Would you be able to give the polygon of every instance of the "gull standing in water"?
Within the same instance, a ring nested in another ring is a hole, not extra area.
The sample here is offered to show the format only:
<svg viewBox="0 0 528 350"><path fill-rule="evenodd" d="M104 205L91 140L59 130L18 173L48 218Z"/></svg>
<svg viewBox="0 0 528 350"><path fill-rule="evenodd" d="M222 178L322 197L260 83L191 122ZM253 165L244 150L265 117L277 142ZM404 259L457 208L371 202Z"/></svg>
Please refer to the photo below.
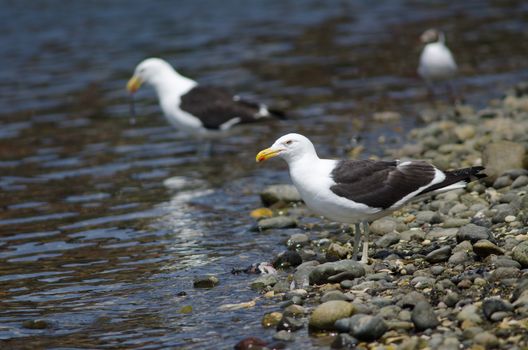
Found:
<svg viewBox="0 0 528 350"><path fill-rule="evenodd" d="M469 182L487 176L479 173L485 168L478 166L448 171L443 171L424 161L413 160L409 161L339 160L323 159L319 158L311 141L303 135L292 133L281 137L270 147L258 153L255 161L260 162L278 156L287 161L291 179L307 206L316 213L335 221L355 225L353 259L357 259L360 236L360 223L363 223L364 237L361 263L366 263L368 259L368 242L369 222L389 214L411 200L446 191L462 188Z"/></svg>
<svg viewBox="0 0 528 350"><path fill-rule="evenodd" d="M143 83L152 86L156 91L161 109L169 123L175 127L202 140L208 140L223 136L234 127L238 125L276 118L283 118L284 114L280 111L270 109L266 105L242 99L238 95L233 95L225 88L213 86L202 86L195 81L180 74L167 62L159 58L148 58L139 63L127 85L127 90L132 94L136 92ZM210 142L204 142L205 148L205 154L209 152Z"/></svg>

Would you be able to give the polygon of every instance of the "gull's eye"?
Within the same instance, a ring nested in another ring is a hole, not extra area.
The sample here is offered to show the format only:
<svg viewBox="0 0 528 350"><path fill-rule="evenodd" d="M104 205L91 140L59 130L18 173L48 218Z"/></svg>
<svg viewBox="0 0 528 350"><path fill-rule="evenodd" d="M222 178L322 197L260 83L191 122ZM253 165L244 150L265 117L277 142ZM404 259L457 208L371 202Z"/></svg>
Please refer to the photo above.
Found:
<svg viewBox="0 0 528 350"><path fill-rule="evenodd" d="M290 145L294 142L291 140L289 140L285 142L286 145Z"/></svg>

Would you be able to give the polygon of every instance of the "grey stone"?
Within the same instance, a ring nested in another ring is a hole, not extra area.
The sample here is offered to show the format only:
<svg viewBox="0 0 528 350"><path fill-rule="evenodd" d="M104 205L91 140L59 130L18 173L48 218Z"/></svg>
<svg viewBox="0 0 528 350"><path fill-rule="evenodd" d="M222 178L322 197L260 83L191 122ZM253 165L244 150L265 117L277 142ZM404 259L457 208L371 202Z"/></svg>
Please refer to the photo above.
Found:
<svg viewBox="0 0 528 350"><path fill-rule="evenodd" d="M298 330L303 328L304 324L303 321L292 317L287 316L283 316L281 320L278 323L276 328L278 331L285 330L285 331L294 332Z"/></svg>
<svg viewBox="0 0 528 350"><path fill-rule="evenodd" d="M342 260L340 261L332 262L321 264L311 271L309 278L310 284L322 284L330 282L337 283L347 279L354 279L365 275L365 269L359 262L348 260Z"/></svg>
<svg viewBox="0 0 528 350"><path fill-rule="evenodd" d="M339 333L335 338L331 345L331 348L336 349L355 349L357 344L360 342L357 339L346 333Z"/></svg>
<svg viewBox="0 0 528 350"><path fill-rule="evenodd" d="M309 276L311 273L319 264L317 261L308 261L303 263L297 267L293 277L296 289L297 288L303 288L309 285Z"/></svg>
<svg viewBox="0 0 528 350"><path fill-rule="evenodd" d="M286 216L276 216L278 217L273 217L260 220L257 224L257 230L262 230L260 231L271 229L276 229L293 228L297 226L297 222L294 217Z"/></svg>
<svg viewBox="0 0 528 350"><path fill-rule="evenodd" d="M526 186L528 185L528 176L524 175L522 175L515 179L511 185L511 189L512 187L513 189L521 187Z"/></svg>
<svg viewBox="0 0 528 350"><path fill-rule="evenodd" d="M324 303L317 306L310 317L309 324L311 328L320 329L324 330L327 329L333 329L336 321L340 319L348 317L354 312L354 308L352 304L348 302L344 301L336 300L332 300Z"/></svg>
<svg viewBox="0 0 528 350"><path fill-rule="evenodd" d="M473 246L473 251L479 256L484 258L492 254L497 255L503 255L504 251L496 245L488 240L478 240Z"/></svg>
<svg viewBox="0 0 528 350"><path fill-rule="evenodd" d="M307 235L303 233L296 233L292 235L291 235L287 242L287 246L291 248L299 248L306 245L310 242L308 235Z"/></svg>
<svg viewBox="0 0 528 350"><path fill-rule="evenodd" d="M411 315L411 319L415 326L418 331L422 331L432 327L433 329L437 327L439 323L438 319L434 311L432 306L426 301L422 301L417 303L413 310Z"/></svg>
<svg viewBox="0 0 528 350"><path fill-rule="evenodd" d="M474 224L467 224L459 229L457 233L457 241L460 242L465 240L469 240L473 243L479 240L484 239L490 239L490 231L487 227L478 226Z"/></svg>
<svg viewBox="0 0 528 350"><path fill-rule="evenodd" d="M274 260L272 264L274 268L284 268L295 267L301 264L302 262L302 258L298 252L294 251L287 250L287 251L280 252Z"/></svg>
<svg viewBox="0 0 528 350"><path fill-rule="evenodd" d="M292 342L296 339L295 338L294 334L288 331L284 330L281 330L279 331L273 335L273 339L276 340L281 341Z"/></svg>
<svg viewBox="0 0 528 350"><path fill-rule="evenodd" d="M495 215L493 216L492 221L494 223L500 223L504 222L506 217L510 215L516 216L517 212L510 204L502 203L504 204L499 204L493 207L493 209L497 211Z"/></svg>
<svg viewBox="0 0 528 350"><path fill-rule="evenodd" d="M513 310L513 306L508 302L498 297L494 297L492 298L488 298L483 301L482 305L482 309L484 314L487 319L491 319L491 316L496 312L508 312Z"/></svg>
<svg viewBox="0 0 528 350"><path fill-rule="evenodd" d="M522 267L518 262L514 260L509 256L505 256L489 255L485 260L485 262L489 265L494 268L505 267L514 267L520 269Z"/></svg>
<svg viewBox="0 0 528 350"><path fill-rule="evenodd" d="M449 291L448 292L443 299L443 302L449 307L453 307L459 302L460 298L459 294L455 292Z"/></svg>
<svg viewBox="0 0 528 350"><path fill-rule="evenodd" d="M520 270L514 267L499 267L501 268L496 268L491 274L489 278L490 281L493 282L504 280L504 279L517 278L519 277L521 273Z"/></svg>
<svg viewBox="0 0 528 350"><path fill-rule="evenodd" d="M421 224L426 223L430 223L435 215L437 213L436 212L428 210L426 211L419 211L416 215L416 223Z"/></svg>
<svg viewBox="0 0 528 350"><path fill-rule="evenodd" d="M512 179L508 176L499 176L493 183L493 187L496 189L498 189L509 186L512 184Z"/></svg>
<svg viewBox="0 0 528 350"><path fill-rule="evenodd" d="M304 316L305 313L306 315L306 309L302 306L294 304L285 307L283 313L284 316L288 316L299 317Z"/></svg>
<svg viewBox="0 0 528 350"><path fill-rule="evenodd" d="M466 225L470 223L470 220L461 218L460 218L449 217L444 220L443 225L444 228L457 228Z"/></svg>
<svg viewBox="0 0 528 350"><path fill-rule="evenodd" d="M198 277L194 279L193 283L193 287L196 288L212 288L219 284L219 279L215 276L204 276L202 277Z"/></svg>
<svg viewBox="0 0 528 350"><path fill-rule="evenodd" d="M262 201L265 206L270 206L278 202L290 203L291 202L298 202L303 201L299 193L296 188L292 185L281 184L279 185L273 185L269 186L262 191L260 195Z"/></svg>
<svg viewBox="0 0 528 350"><path fill-rule="evenodd" d="M422 301L427 301L427 299L424 295L420 293L415 291L411 291L410 293L406 293L398 302L397 305L403 308L413 308L417 305L416 304Z"/></svg>
<svg viewBox="0 0 528 350"><path fill-rule="evenodd" d="M449 246L445 246L440 248L439 248L430 252L425 258L428 262L432 263L436 263L443 262L449 259L449 258L451 254L451 247Z"/></svg>
<svg viewBox="0 0 528 350"><path fill-rule="evenodd" d="M326 302L332 300L341 300L350 301L350 297L349 297L343 293L337 290L332 290L334 291L329 291L324 294L321 298L321 302Z"/></svg>
<svg viewBox="0 0 528 350"><path fill-rule="evenodd" d="M454 266L463 264L469 262L473 260L471 255L466 251L458 251L456 252L455 252L449 257L448 262L449 264Z"/></svg>
<svg viewBox="0 0 528 350"><path fill-rule="evenodd" d="M351 317L350 326L350 333L356 338L360 340L367 341L374 341L380 338L388 329L388 328L385 322L382 318L378 316L364 315L356 315Z"/></svg>
<svg viewBox="0 0 528 350"><path fill-rule="evenodd" d="M528 266L528 241L523 241L514 248L512 254L512 258L520 264L523 268L527 268Z"/></svg>
<svg viewBox="0 0 528 350"><path fill-rule="evenodd" d="M264 274L255 279L250 285L251 289L259 291L264 289L267 287L271 287L275 285L278 281L277 277L275 275L269 274Z"/></svg>
<svg viewBox="0 0 528 350"><path fill-rule="evenodd" d="M398 243L400 239L400 234L396 232L391 232L384 235L375 242L376 246L380 247L381 248L387 248L394 244Z"/></svg>
<svg viewBox="0 0 528 350"><path fill-rule="evenodd" d="M344 280L340 282L340 287L344 289L348 289L352 288L355 284L354 281L350 280Z"/></svg>
<svg viewBox="0 0 528 350"><path fill-rule="evenodd" d="M485 349L490 349L498 347L499 343L499 341L495 335L489 332L486 331L476 334L473 340L476 344L482 345Z"/></svg>

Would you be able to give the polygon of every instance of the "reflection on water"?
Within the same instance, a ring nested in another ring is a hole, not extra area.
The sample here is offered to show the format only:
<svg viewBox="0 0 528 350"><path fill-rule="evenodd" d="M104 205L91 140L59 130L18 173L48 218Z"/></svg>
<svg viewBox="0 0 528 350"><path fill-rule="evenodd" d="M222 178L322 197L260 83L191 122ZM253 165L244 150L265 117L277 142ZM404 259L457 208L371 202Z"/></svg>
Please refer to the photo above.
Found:
<svg viewBox="0 0 528 350"><path fill-rule="evenodd" d="M341 155L352 139L366 147L366 154L375 154L402 141L402 132L416 124L420 109L431 107L415 71L418 58L417 36L428 26L443 27L462 71L455 82L469 102L481 105L518 80L528 78L527 46L517 44L526 40L525 22L528 16L528 4L514 0L503 6L493 1L424 3L411 1L346 1L336 2L256 1L243 7L237 2L160 1L156 2L127 1L63 2L51 0L35 2L6 2L0 14L3 29L0 33L0 138L0 341L15 348L102 348L107 347L140 348L173 347L228 348L245 335L272 336L260 327L259 316L277 307L270 301L258 300L255 309L220 312L219 305L249 301L257 297L248 287L249 276L231 276L230 270L267 260L283 248L282 243L292 230L273 235L250 232L249 211L259 205L257 193L265 185L289 180L280 161L257 169L253 155L283 133L295 131L310 135L319 146L321 155ZM185 74L207 83L224 84L244 94L287 107L295 119L286 122L251 126L214 146L215 157L204 161L195 156L196 143L170 128L162 118L152 92L146 89L137 97L138 124L130 125L124 85L137 62L149 55L163 56ZM222 282L212 290L192 289L193 277L216 273ZM384 124L369 119L375 111L396 110L404 116L399 122ZM306 336L296 341L305 348L318 347ZM46 319L45 329L35 329L27 321ZM191 314L178 313L186 304L194 307ZM381 135L389 142L378 144Z"/></svg>

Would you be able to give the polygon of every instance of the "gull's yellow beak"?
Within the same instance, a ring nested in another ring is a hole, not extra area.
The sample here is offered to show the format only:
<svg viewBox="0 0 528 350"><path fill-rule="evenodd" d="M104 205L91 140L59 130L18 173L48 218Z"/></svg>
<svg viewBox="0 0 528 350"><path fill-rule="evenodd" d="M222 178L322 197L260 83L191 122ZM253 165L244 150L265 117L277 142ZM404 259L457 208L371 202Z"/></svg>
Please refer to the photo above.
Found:
<svg viewBox="0 0 528 350"><path fill-rule="evenodd" d="M130 79L127 84L127 89L130 93L134 93L139 89L143 82L139 76L135 75L130 78Z"/></svg>
<svg viewBox="0 0 528 350"><path fill-rule="evenodd" d="M274 157L278 155L280 153L281 149L268 148L259 152L256 157L256 162L261 162Z"/></svg>

